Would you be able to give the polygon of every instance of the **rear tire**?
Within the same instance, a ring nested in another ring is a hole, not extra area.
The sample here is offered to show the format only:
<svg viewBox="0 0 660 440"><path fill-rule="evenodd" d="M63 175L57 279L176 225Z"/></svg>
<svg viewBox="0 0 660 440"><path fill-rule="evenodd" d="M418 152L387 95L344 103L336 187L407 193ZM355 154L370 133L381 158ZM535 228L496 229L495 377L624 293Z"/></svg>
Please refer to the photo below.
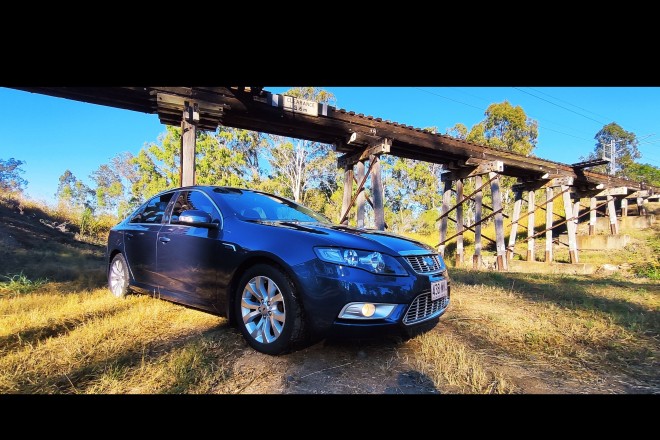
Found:
<svg viewBox="0 0 660 440"><path fill-rule="evenodd" d="M112 258L108 272L108 286L113 295L118 298L124 298L129 292L129 277L128 266L125 259L121 253Z"/></svg>
<svg viewBox="0 0 660 440"><path fill-rule="evenodd" d="M270 265L264 264L258 264L248 269L241 278L234 294L234 315L239 329L250 346L256 350L269 355L277 355L289 352L307 341L307 334L301 305L295 287L288 277L280 270Z"/></svg>

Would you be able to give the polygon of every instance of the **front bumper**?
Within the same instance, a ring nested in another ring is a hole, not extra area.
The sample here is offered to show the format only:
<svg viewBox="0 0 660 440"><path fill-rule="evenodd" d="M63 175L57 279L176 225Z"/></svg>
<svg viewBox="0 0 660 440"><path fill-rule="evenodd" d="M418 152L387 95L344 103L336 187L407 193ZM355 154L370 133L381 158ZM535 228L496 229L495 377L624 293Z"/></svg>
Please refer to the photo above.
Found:
<svg viewBox="0 0 660 440"><path fill-rule="evenodd" d="M441 274L431 275L410 274L406 276L377 275L360 269L315 260L299 268L297 275L302 288L304 310L312 331L322 337L338 335L345 336L368 337L386 335L400 335L409 336L419 330L434 326L445 312L449 304L451 289L448 280L448 297L441 303L430 301L431 282L445 279ZM366 302L398 304L389 316L383 319L365 320L339 319L338 315L343 307L349 302ZM411 303L417 301L415 310L411 309Z"/></svg>

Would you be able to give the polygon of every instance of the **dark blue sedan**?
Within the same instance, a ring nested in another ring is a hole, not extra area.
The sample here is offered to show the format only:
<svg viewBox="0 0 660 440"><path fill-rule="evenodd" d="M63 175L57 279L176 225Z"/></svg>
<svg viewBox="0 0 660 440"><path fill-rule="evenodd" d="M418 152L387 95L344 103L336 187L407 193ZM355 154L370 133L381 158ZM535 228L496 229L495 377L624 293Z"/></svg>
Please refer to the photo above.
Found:
<svg viewBox="0 0 660 440"><path fill-rule="evenodd" d="M147 293L228 318L230 323L238 327L249 344L260 352L276 355L303 346L311 340L339 334L360 336L395 332L404 336L433 327L448 307L450 295L449 279L443 259L429 246L403 237L375 230L357 229L330 223L325 217L282 197L253 190L211 186L194 186L165 191L151 198L110 231L107 248L109 288L116 297L123 297L130 291Z"/></svg>

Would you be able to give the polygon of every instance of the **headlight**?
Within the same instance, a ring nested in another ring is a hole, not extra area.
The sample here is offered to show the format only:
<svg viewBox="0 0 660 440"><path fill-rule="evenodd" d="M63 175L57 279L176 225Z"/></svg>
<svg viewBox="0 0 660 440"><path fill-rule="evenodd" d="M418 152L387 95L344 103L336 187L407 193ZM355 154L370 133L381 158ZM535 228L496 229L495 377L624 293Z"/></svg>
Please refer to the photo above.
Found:
<svg viewBox="0 0 660 440"><path fill-rule="evenodd" d="M340 248L318 247L313 249L321 261L359 268L376 274L395 275L407 275L406 271L396 259L388 255L379 252Z"/></svg>

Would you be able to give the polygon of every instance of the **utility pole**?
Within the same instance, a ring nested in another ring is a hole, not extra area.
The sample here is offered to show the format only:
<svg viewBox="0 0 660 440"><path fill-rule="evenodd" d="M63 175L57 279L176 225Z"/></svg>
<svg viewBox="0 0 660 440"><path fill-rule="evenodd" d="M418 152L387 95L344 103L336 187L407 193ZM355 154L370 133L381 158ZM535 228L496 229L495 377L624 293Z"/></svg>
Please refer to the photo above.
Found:
<svg viewBox="0 0 660 440"><path fill-rule="evenodd" d="M610 144L610 175L615 175L616 159L616 144L614 139L611 139Z"/></svg>

